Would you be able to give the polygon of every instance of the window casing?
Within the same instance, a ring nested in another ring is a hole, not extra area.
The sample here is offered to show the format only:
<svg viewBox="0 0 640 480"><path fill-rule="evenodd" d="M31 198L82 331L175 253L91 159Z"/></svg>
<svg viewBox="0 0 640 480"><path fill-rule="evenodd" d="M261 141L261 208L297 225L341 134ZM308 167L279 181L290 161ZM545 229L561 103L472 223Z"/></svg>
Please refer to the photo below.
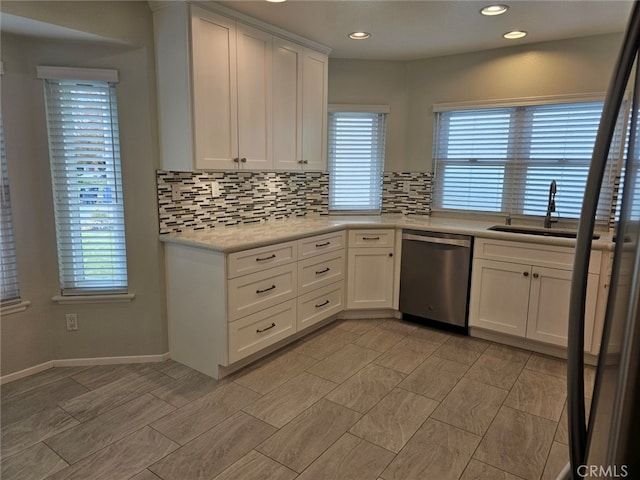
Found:
<svg viewBox="0 0 640 480"><path fill-rule="evenodd" d="M0 166L1 170L0 201L1 208L0 215L0 268L1 274L0 297L0 304L3 306L15 304L20 302L20 297L16 257L15 242L14 238L9 183L7 163L4 140L4 136L2 120L0 115Z"/></svg>
<svg viewBox="0 0 640 480"><path fill-rule="evenodd" d="M329 111L328 145L329 193L329 211L334 212L380 213L382 204L382 187L384 163L386 124L386 113L366 111Z"/></svg>
<svg viewBox="0 0 640 480"><path fill-rule="evenodd" d="M47 120L61 290L62 295L86 295L127 293L128 286L121 170L115 82L90 79L91 71L82 70L81 80L70 79L74 73L56 68L51 76L45 67L39 67L39 75L44 81ZM59 70L63 70L63 75L57 75Z"/></svg>
<svg viewBox="0 0 640 480"><path fill-rule="evenodd" d="M434 177L433 210L451 210L506 214L514 216L542 216L546 215L549 187L552 180L557 182L556 215L564 219L579 219L587 176L603 105L602 101L589 101L489 108L456 110L437 112L434 140ZM604 224L610 217L614 178L617 174L623 134L622 121L625 116L621 114L619 126L613 140L608 168L602 190L596 219Z"/></svg>

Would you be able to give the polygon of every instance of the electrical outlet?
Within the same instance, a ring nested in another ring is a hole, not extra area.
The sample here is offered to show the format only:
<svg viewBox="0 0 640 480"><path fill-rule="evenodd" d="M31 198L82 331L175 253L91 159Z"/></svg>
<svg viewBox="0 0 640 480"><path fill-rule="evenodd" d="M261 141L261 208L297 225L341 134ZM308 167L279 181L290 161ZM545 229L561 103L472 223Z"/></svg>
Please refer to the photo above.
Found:
<svg viewBox="0 0 640 480"><path fill-rule="evenodd" d="M220 190L219 183L216 181L212 181L211 184L211 194L212 198L216 198L220 196Z"/></svg>
<svg viewBox="0 0 640 480"><path fill-rule="evenodd" d="M66 327L68 331L74 331L78 330L77 314L66 314Z"/></svg>
<svg viewBox="0 0 640 480"><path fill-rule="evenodd" d="M182 198L181 192L181 188L180 184L172 184L171 187L171 195L172 201L180 201Z"/></svg>

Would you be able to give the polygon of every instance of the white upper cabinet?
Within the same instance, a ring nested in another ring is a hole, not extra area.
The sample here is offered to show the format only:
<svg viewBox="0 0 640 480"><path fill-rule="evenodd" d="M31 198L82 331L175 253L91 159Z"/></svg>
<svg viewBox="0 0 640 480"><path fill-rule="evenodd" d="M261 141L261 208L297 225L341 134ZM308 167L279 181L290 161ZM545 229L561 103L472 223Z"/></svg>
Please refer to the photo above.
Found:
<svg viewBox="0 0 640 480"><path fill-rule="evenodd" d="M157 65L158 97L162 169L179 171L233 169L270 170L326 170L327 56L207 9L181 2L169 2L153 12Z"/></svg>

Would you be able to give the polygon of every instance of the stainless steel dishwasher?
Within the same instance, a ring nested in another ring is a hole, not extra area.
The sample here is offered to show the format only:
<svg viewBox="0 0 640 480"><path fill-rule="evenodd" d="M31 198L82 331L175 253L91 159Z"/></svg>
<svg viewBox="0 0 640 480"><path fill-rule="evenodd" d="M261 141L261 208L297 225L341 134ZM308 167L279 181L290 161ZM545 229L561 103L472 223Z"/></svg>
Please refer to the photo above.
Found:
<svg viewBox="0 0 640 480"><path fill-rule="evenodd" d="M473 237L446 233L404 230L402 238L401 270L399 308L405 318L412 320L427 319L438 323L442 326L467 333L468 303L471 262L471 249Z"/></svg>

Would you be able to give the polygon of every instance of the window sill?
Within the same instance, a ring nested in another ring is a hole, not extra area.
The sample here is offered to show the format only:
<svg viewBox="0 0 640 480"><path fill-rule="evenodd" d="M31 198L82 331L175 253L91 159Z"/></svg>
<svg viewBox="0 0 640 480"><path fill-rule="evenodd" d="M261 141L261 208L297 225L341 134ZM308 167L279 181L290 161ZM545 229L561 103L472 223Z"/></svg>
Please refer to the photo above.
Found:
<svg viewBox="0 0 640 480"><path fill-rule="evenodd" d="M0 308L0 315L4 316L21 312L26 310L30 306L31 302L25 300L21 300L20 302L13 304L4 306Z"/></svg>
<svg viewBox="0 0 640 480"><path fill-rule="evenodd" d="M59 304L84 304L107 303L123 303L132 301L135 297L135 293L130 293L126 294L100 295L87 295L65 296L56 296L52 297L52 301Z"/></svg>

